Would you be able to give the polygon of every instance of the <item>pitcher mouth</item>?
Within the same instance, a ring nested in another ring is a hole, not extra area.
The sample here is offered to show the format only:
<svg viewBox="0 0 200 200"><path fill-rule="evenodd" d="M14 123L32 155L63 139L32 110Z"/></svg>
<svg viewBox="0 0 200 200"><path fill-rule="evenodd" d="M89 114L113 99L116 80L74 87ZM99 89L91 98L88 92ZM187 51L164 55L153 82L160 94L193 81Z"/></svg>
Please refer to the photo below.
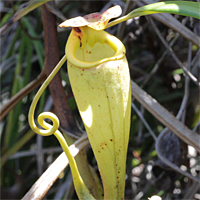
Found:
<svg viewBox="0 0 200 200"><path fill-rule="evenodd" d="M84 68L88 68L93 67L107 61L118 60L124 57L125 55L125 48L122 42L117 38L104 31L98 31L93 29L86 26L82 27L77 27L73 28L66 45L65 51L68 61L74 65L78 67Z"/></svg>

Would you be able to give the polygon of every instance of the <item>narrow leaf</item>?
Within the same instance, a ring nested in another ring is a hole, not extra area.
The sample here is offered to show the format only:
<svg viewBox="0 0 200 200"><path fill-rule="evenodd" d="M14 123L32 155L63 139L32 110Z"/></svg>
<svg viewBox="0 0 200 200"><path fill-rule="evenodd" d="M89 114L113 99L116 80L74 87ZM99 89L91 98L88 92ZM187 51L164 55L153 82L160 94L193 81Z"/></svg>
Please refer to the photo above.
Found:
<svg viewBox="0 0 200 200"><path fill-rule="evenodd" d="M1 34L9 27L15 22L22 18L24 16L28 13L35 9L36 8L49 1L51 0L29 0L29 1L19 6L18 10L17 11L14 15L4 26L0 28L0 34Z"/></svg>
<svg viewBox="0 0 200 200"><path fill-rule="evenodd" d="M193 17L199 19L200 19L200 3L196 2L182 1L169 1L165 2L162 2L150 4L136 9L131 12L125 16L124 16L113 21L109 23L106 27L107 28L122 22L132 18L146 15L158 13L167 13L176 14L180 15Z"/></svg>
<svg viewBox="0 0 200 200"><path fill-rule="evenodd" d="M36 8L49 1L51 0L31 0L19 6L18 10L13 17L12 20L13 24L15 22L24 16L28 13L35 9Z"/></svg>

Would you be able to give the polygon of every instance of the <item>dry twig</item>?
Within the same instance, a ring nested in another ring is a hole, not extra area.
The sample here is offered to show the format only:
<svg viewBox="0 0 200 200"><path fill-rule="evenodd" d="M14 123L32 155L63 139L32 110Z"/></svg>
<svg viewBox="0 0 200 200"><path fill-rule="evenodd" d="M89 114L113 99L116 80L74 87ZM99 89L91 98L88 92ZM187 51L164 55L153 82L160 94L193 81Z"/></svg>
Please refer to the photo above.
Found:
<svg viewBox="0 0 200 200"><path fill-rule="evenodd" d="M182 35L185 38L190 41L197 46L200 47L200 37L198 36L181 23L170 14L166 13L158 13L160 14L155 14L151 15L152 17L166 25ZM138 1L135 1L136 4L141 7L147 4L155 3L154 1L150 0L141 0L145 3L141 3L143 2L136 0Z"/></svg>
<svg viewBox="0 0 200 200"><path fill-rule="evenodd" d="M160 39L164 45L168 50L171 54L175 61L182 70L183 68L184 73L188 76L189 76L192 81L199 87L200 87L200 83L194 75L187 69L185 67L177 57L174 52L172 48L171 48L163 37L160 33L158 29L153 21L151 17L149 19L155 31Z"/></svg>
<svg viewBox="0 0 200 200"><path fill-rule="evenodd" d="M200 136L189 129L178 120L171 114L162 106L154 99L144 91L135 83L132 80L131 83L131 88L133 97L141 104L155 117L162 123L167 127L181 139L186 143L192 146L198 151L200 152L199 142L200 140Z"/></svg>

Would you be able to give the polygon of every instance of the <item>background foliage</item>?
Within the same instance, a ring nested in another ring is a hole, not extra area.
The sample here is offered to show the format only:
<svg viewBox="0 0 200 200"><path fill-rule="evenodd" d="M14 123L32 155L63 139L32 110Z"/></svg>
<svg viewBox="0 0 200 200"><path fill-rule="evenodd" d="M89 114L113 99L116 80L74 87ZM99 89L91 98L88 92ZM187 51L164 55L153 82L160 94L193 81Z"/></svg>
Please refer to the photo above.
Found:
<svg viewBox="0 0 200 200"><path fill-rule="evenodd" d="M1 36L1 114L10 107L4 109L14 95L21 93L23 98L8 112L1 119L0 127L1 139L1 199L21 199L34 183L62 151L58 143L54 137L41 137L30 130L27 119L30 104L38 88L49 72L45 67L45 62L44 33L41 8L37 8L9 27ZM127 58L129 62L131 77L136 83L168 110L175 115L180 112L180 120L190 128L196 130L199 134L199 89L195 82L188 78L174 59L168 48L160 41L162 37L170 45L181 64L191 72L193 76L199 79L199 59L200 53L198 45L193 42L194 38L184 37L189 30L199 41L200 29L199 20L188 17L173 15L174 19L167 25L162 23L151 16L135 18L105 30L121 39L127 50ZM127 161L126 199L146 199L155 194L161 195L165 199L200 199L200 191L195 182L168 167L159 159L155 150L155 143L152 133L157 137L165 128L161 123L140 105L137 101L133 99L130 138ZM89 13L103 11L110 7L117 4L121 6L125 14L147 2L151 4L151 1L124 1L120 0L114 1L56 1L56 6L50 3L47 8L57 16L57 25L61 23L64 19L79 16L83 16ZM199 172L199 157L194 148L189 147L175 136L172 132L168 132L161 144L165 157L182 169L190 172L193 176L197 176ZM76 198L73 188L72 179L68 166L46 195L44 199L71 199ZM83 127L72 93L67 74L66 65L61 70L62 82L70 109L72 120L70 131L76 136L76 129L72 126L75 120ZM8 0L1 2L1 27L12 17L23 1L14 1ZM55 105L52 100L52 91L46 90L37 107L37 114L45 110L55 111ZM71 29L57 28L58 32L59 56L63 57L66 42ZM89 145L86 149L89 162L97 172L96 162ZM176 19L186 28L179 35L172 26L176 25ZM33 87L25 94L22 89L26 87L28 83L33 83Z"/></svg>

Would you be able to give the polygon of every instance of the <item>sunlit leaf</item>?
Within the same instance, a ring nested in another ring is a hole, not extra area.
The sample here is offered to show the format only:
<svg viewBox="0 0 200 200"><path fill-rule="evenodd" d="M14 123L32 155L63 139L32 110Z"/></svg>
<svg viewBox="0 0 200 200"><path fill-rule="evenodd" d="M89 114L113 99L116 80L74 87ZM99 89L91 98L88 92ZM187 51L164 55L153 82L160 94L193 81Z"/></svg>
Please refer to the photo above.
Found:
<svg viewBox="0 0 200 200"><path fill-rule="evenodd" d="M176 14L180 15L193 17L199 19L200 19L200 3L196 2L184 1L169 1L165 2L160 2L147 5L136 9L131 12L125 16L124 16L113 21L106 26L106 28L110 27L117 24L132 18L146 15L158 13L169 13Z"/></svg>

